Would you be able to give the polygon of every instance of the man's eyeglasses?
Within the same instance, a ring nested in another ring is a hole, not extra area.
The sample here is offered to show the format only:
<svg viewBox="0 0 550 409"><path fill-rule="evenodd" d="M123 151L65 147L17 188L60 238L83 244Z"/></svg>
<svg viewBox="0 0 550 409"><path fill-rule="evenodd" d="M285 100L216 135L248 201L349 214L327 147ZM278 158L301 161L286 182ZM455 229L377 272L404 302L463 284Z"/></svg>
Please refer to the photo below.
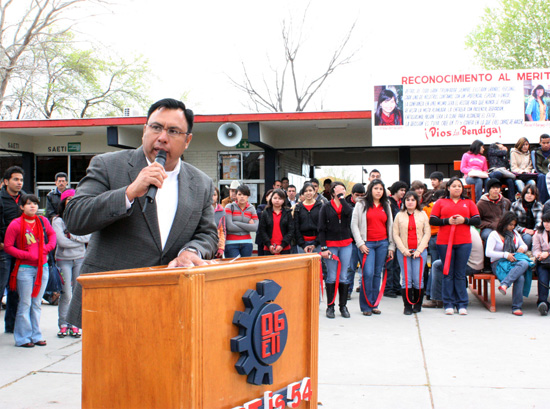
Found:
<svg viewBox="0 0 550 409"><path fill-rule="evenodd" d="M162 126L158 124L147 124L147 125L151 130L154 134L161 134L163 130L166 130L166 133L168 136L176 138L182 135L190 135L190 133L188 132L183 132L173 128L165 128Z"/></svg>

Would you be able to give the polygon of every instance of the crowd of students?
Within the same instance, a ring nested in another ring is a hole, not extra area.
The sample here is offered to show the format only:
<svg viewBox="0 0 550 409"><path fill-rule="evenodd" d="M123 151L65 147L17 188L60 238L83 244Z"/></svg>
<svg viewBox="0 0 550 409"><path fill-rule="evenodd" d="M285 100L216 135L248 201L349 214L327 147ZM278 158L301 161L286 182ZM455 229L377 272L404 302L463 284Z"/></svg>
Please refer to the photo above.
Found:
<svg viewBox="0 0 550 409"><path fill-rule="evenodd" d="M432 190L420 181L414 181L409 185L401 180L386 188L378 170L370 171L368 185L356 184L348 195L344 183L325 180L323 194L319 193L319 180L312 179L304 184L297 195L295 186L289 186L286 178L277 182L264 195L264 202L255 209L248 201L250 193L247 187L234 182L225 206L225 216L216 219L221 243L225 240L225 248L220 244L219 257L251 256L253 246L251 233L255 232L259 255L271 256L280 254L317 252L322 256L327 302L326 316L334 319L336 302L342 317L351 317L346 303L351 298L356 272L360 272L358 288L360 308L364 316L381 315L380 305L382 297L402 297L405 315L422 312L422 308L443 308L446 315L468 315L467 275L484 270L493 272L500 281L499 291L505 295L512 288L512 314L522 316L523 298L529 295L533 272L538 276L538 310L541 315L548 315L548 288L550 272L550 211L548 166L550 157L550 135L543 134L540 140L541 147L530 153L528 140L521 138L510 152L503 144L493 144L488 147L486 158L483 142L476 140L462 158L461 167L466 183L473 192L471 200L461 179L454 176L444 183L441 171L430 174ZM215 199L214 207L219 214L222 208Z"/></svg>

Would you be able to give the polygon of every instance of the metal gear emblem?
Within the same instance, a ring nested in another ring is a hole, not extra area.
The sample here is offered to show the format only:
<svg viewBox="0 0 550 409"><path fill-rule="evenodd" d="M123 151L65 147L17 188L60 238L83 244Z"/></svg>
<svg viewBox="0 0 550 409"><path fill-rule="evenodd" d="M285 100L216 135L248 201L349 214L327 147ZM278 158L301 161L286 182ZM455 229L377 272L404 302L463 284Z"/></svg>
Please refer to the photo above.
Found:
<svg viewBox="0 0 550 409"><path fill-rule="evenodd" d="M264 280L256 284L256 290L247 290L242 298L245 307L245 311L236 311L233 318L233 324L239 327L239 335L230 340L231 351L240 353L240 357L234 366L240 375L247 375L247 382L256 385L273 384L273 373L271 365L280 357L286 345L288 330L287 318L283 308L273 302L282 288L274 280Z"/></svg>

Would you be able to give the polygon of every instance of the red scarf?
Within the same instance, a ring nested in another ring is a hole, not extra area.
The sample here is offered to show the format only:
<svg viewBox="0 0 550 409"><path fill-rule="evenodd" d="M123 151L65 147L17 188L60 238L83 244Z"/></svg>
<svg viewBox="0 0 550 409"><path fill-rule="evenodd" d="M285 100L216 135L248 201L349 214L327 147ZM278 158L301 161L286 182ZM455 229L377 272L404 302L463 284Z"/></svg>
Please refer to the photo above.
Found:
<svg viewBox="0 0 550 409"><path fill-rule="evenodd" d="M32 219L35 220L34 225L38 227L38 237L34 237L38 239L39 251L37 274L33 287L32 298L38 297L42 285L42 281L44 258L44 230L41 225L42 223L38 216L35 215ZM18 239L18 248L22 250L25 248L25 227L27 223L24 219L31 219L23 214L21 217L20 232ZM15 267L10 276L9 285L10 290L15 291L17 282L17 276L20 264L21 264L21 259L16 259Z"/></svg>

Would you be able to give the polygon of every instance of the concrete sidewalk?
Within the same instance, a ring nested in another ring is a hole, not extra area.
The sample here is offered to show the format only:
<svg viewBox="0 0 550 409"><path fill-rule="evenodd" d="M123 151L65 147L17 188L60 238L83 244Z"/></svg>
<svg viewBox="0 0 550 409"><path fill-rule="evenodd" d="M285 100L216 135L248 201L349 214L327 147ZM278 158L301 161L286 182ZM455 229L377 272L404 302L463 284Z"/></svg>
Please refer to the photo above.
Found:
<svg viewBox="0 0 550 409"><path fill-rule="evenodd" d="M319 409L363 408L459 409L468 408L550 408L550 384L547 373L550 339L550 317L541 317L536 309L536 282L529 296L524 305L524 317L511 315L511 296L497 296L497 313L490 313L470 294L469 316L445 316L442 310L425 309L419 314L404 317L401 299L383 298L380 307L382 315L368 317L361 315L358 304L358 294L354 292L349 305L351 319L344 319L338 315L333 321L324 317L325 303L320 306ZM30 349L15 348L12 334L0 333L0 409L80 408L81 380L81 341L73 338L57 339L57 307L43 305L41 326L49 345ZM3 312L0 318L3 328Z"/></svg>

